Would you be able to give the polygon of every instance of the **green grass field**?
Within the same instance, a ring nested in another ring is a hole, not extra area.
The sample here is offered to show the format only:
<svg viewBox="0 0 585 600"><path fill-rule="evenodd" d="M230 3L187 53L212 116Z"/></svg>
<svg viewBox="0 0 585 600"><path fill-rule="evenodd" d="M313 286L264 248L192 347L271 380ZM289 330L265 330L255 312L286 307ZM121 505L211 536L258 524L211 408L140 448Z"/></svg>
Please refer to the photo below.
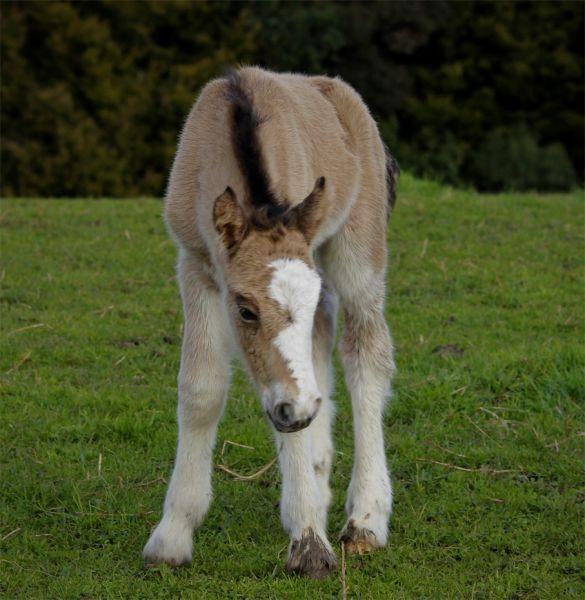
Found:
<svg viewBox="0 0 585 600"><path fill-rule="evenodd" d="M583 559L584 344L584 195L482 195L404 178L389 231L391 258L387 315L395 338L398 373L385 419L387 450L396 491L389 547L371 556L349 558L345 567L348 598L584 598ZM288 542L278 520L279 476L275 466L253 481L238 481L220 468L214 472L215 498L207 519L195 536L194 562L189 568L143 568L141 550L160 513L176 444L175 399L181 335L181 309L174 276L175 250L163 227L160 201L6 200L2 211L2 321L0 431L0 595L4 598L342 598L341 573L321 582L298 579L282 572ZM276 455L259 400L240 367L236 366L228 409L220 427L215 462L243 474L255 473ZM351 413L341 370L337 367L336 457L332 477L334 500L330 515L330 538L335 541L344 521L343 502L351 471Z"/></svg>

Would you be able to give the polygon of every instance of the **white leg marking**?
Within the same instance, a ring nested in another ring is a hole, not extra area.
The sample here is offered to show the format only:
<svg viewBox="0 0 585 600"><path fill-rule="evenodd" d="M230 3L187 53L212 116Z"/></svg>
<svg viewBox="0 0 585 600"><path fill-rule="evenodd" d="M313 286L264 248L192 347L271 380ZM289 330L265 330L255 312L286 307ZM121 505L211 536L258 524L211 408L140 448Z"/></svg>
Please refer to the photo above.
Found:
<svg viewBox="0 0 585 600"><path fill-rule="evenodd" d="M164 563L179 565L191 561L193 529L201 523L208 509L212 496L211 481L212 453L215 442L217 426L223 410L229 381L229 367L228 332L225 325L227 317L218 293L206 288L197 277L197 266L181 253L179 264L179 276L185 316L184 336L179 379L179 404L178 409L179 439L175 465L165 500L163 518L151 535L142 553L147 563Z"/></svg>
<svg viewBox="0 0 585 600"><path fill-rule="evenodd" d="M329 479L333 458L333 446L331 429L335 411L331 396L333 388L333 373L331 359L335 336L338 304L336 296L324 285L320 303L316 314L313 335L313 358L316 377L322 400L321 406L315 419L309 428L311 439L313 464L317 478L324 515L323 522L327 519L327 511L331 501L331 493L329 485Z"/></svg>
<svg viewBox="0 0 585 600"><path fill-rule="evenodd" d="M321 520L323 524L323 528L326 529L327 517L327 513L332 497L331 491L329 485L329 478L331 470L333 458L333 446L331 432L331 424L334 412L334 407L332 402L328 396L323 396L323 401L316 418L311 424L308 429L311 436L311 448L313 468L315 472L316 479L319 490L319 508L322 513Z"/></svg>
<svg viewBox="0 0 585 600"><path fill-rule="evenodd" d="M346 505L349 517L344 536L354 542L364 539L366 543L352 547L353 552L386 545L388 537L388 523L392 505L392 489L384 449L383 422L383 408L389 392L389 380L394 369L390 337L383 315L377 312L366 316L360 315L346 323L346 335L350 338L345 349L344 362L348 386L351 392L354 419L355 451L354 464Z"/></svg>
<svg viewBox="0 0 585 600"><path fill-rule="evenodd" d="M335 555L326 535L326 516L320 496L320 491L313 465L310 428L298 432L281 434L275 431L276 443L279 450L279 460L282 476L281 516L283 527L290 537L291 541L286 569L307 576L321 578L337 566Z"/></svg>

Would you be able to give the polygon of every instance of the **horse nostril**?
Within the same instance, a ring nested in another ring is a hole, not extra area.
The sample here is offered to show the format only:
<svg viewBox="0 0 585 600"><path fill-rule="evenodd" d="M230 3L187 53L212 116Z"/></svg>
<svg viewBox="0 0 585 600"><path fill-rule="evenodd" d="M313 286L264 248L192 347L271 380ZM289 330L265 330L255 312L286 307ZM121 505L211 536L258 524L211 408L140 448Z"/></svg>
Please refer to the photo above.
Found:
<svg viewBox="0 0 585 600"><path fill-rule="evenodd" d="M292 404L284 402L279 404L275 407L275 413L278 420L284 425L288 425L292 422L294 414L294 410Z"/></svg>
<svg viewBox="0 0 585 600"><path fill-rule="evenodd" d="M317 397L319 398L316 398L315 402L316 402L317 407L321 407L320 406L322 402L322 398L321 397Z"/></svg>

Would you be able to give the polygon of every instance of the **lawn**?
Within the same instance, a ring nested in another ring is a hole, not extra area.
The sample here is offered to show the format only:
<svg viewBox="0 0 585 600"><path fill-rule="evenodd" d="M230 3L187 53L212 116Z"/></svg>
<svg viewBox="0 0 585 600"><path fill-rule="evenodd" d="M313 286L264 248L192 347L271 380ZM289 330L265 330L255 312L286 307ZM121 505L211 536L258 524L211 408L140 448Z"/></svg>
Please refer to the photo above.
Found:
<svg viewBox="0 0 585 600"><path fill-rule="evenodd" d="M348 598L583 598L584 416L584 195L478 195L404 177L389 231L391 257L387 314L395 341L398 372L385 420L387 451L396 491L389 547L371 556L347 558L345 581ZM142 567L141 550L160 513L176 444L175 399L181 335L181 309L174 276L175 251L161 220L161 202L154 200L5 200L2 212L2 318L0 434L0 593L3 598L341 598L341 574L316 583L283 573L287 542L278 515L279 476L275 466L253 481L239 481L220 467L214 472L215 498L207 519L196 534L193 564L180 570ZM272 438L256 394L237 365L228 408L220 427L215 462L241 474L255 473L275 456ZM334 500L330 514L330 538L335 541L344 521L343 502L351 471L351 412L341 370L337 364L336 456L332 477Z"/></svg>

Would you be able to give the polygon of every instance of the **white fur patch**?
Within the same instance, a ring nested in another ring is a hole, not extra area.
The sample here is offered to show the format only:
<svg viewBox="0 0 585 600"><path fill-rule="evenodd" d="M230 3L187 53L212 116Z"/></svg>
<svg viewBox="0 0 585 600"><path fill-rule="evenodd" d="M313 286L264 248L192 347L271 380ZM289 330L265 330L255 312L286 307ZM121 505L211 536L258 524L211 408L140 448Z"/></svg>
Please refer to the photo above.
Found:
<svg viewBox="0 0 585 600"><path fill-rule="evenodd" d="M312 359L312 333L314 317L321 290L321 280L317 272L300 259L277 259L268 265L274 268L274 273L268 288L269 295L291 314L292 323L278 334L273 342L286 361L299 388L300 403L315 399L319 394Z"/></svg>

